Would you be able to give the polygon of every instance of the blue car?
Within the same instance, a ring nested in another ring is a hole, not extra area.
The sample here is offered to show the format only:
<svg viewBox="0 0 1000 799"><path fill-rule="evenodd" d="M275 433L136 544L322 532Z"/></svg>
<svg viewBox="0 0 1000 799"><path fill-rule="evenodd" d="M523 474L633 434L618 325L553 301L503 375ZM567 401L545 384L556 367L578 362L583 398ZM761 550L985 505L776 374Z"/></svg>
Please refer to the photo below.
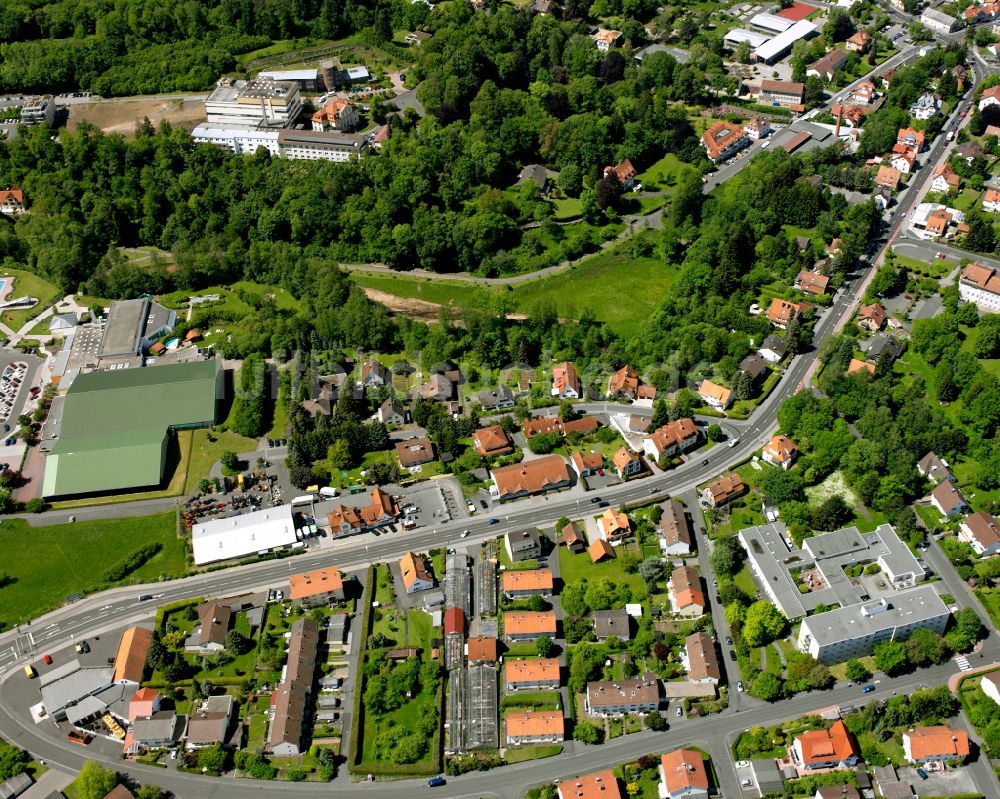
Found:
<svg viewBox="0 0 1000 799"><path fill-rule="evenodd" d="M875 689L874 685L869 685L862 686L861 691L863 693L869 693L874 691Z"/></svg>
<svg viewBox="0 0 1000 799"><path fill-rule="evenodd" d="M499 520L495 518L491 518L490 520L489 518L489 524L490 526L495 525L499 523Z"/></svg>
<svg viewBox="0 0 1000 799"><path fill-rule="evenodd" d="M928 776L926 772L923 768L917 768L916 771L917 775L923 780L927 780Z"/></svg>
<svg viewBox="0 0 1000 799"><path fill-rule="evenodd" d="M441 776L438 776L433 778L428 781L428 787L438 787L445 786L446 782L445 778Z"/></svg>

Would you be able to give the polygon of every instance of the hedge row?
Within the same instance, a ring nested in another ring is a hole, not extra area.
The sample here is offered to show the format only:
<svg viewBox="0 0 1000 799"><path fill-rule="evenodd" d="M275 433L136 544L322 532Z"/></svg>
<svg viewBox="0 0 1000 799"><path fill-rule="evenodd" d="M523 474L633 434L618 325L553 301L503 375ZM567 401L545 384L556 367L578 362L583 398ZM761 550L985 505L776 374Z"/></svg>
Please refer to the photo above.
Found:
<svg viewBox="0 0 1000 799"><path fill-rule="evenodd" d="M375 565L369 564L362 598L362 608L361 623L353 636L356 646L361 647L358 659L358 672L355 677L354 703L351 722L350 741L351 750L348 760L348 770L350 774L360 773L355 770L361 759L363 748L360 744L360 736L363 725L363 699L364 687L363 683L365 651L367 647L367 638L371 631L372 615L372 599L376 585Z"/></svg>
<svg viewBox="0 0 1000 799"><path fill-rule="evenodd" d="M162 550L162 543L154 542L146 545L133 552L122 561L109 568L102 576L103 581L113 583L119 581L140 568L148 561Z"/></svg>

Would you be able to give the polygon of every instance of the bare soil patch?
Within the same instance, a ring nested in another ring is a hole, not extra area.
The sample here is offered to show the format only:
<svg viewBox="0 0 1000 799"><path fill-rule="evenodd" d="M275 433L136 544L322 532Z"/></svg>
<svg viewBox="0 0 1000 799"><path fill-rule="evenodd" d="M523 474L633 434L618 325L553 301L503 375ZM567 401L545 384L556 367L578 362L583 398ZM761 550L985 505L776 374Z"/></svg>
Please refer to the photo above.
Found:
<svg viewBox="0 0 1000 799"><path fill-rule="evenodd" d="M107 133L114 132L128 135L134 133L137 124L146 116L155 128L164 120L174 126L191 130L205 118L203 99L152 98L106 101L83 104L75 104L68 107L69 112L67 128L74 131L82 121L89 122Z"/></svg>

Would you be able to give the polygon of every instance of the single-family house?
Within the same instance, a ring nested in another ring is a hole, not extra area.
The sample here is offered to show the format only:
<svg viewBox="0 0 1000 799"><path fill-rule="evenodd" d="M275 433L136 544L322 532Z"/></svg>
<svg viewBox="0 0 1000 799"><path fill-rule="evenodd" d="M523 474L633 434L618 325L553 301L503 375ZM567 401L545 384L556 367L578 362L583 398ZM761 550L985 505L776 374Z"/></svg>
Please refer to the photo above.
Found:
<svg viewBox="0 0 1000 799"><path fill-rule="evenodd" d="M506 533L504 537L504 546L510 560L515 563L537 559L541 554L541 541L537 528L527 528Z"/></svg>
<svg viewBox="0 0 1000 799"><path fill-rule="evenodd" d="M661 552L667 557L682 557L692 554L695 546L683 505L676 499L671 499L662 504L662 514L657 530Z"/></svg>
<svg viewBox="0 0 1000 799"><path fill-rule="evenodd" d="M885 309L878 303L862 306L859 312L857 325L861 328L873 333L880 331L885 324L887 317Z"/></svg>
<svg viewBox="0 0 1000 799"><path fill-rule="evenodd" d="M597 473L604 468L604 460L603 456L600 452L594 451L587 453L578 450L573 452L570 458L570 464L579 477L586 477Z"/></svg>
<svg viewBox="0 0 1000 799"><path fill-rule="evenodd" d="M660 782L658 788L659 796L665 799L708 799L710 786L707 771L700 752L690 749L679 749L661 756L659 767Z"/></svg>
<svg viewBox="0 0 1000 799"><path fill-rule="evenodd" d="M512 454L514 449L512 441L502 426L498 425L494 425L478 429L472 434L474 450L484 457L500 457Z"/></svg>
<svg viewBox="0 0 1000 799"><path fill-rule="evenodd" d="M392 425L399 426L405 424L406 418L406 413L402 404L396 398L390 398L381 404L376 414L379 421L388 426Z"/></svg>
<svg viewBox="0 0 1000 799"><path fill-rule="evenodd" d="M166 747L178 742L182 738L186 724L186 717L178 714L173 710L160 710L147 717L140 717L134 720L129 731L130 737L135 744L142 748L151 749Z"/></svg>
<svg viewBox="0 0 1000 799"><path fill-rule="evenodd" d="M565 780L557 788L558 799L622 799L622 794L619 787L617 779L611 769Z"/></svg>
<svg viewBox="0 0 1000 799"><path fill-rule="evenodd" d="M908 175L913 171L916 161L916 155L912 150L898 144L894 146L894 150L889 156L889 162L892 167L897 170L903 175Z"/></svg>
<svg viewBox="0 0 1000 799"><path fill-rule="evenodd" d="M1000 105L1000 86L993 86L983 90L978 103L978 109L981 111L992 105Z"/></svg>
<svg viewBox="0 0 1000 799"><path fill-rule="evenodd" d="M631 522L625 513L608 507L597 521L602 537L609 542L616 542L627 538L632 532Z"/></svg>
<svg viewBox="0 0 1000 799"><path fill-rule="evenodd" d="M499 410L511 408L516 404L516 398L513 390L505 384L501 384L493 388L484 389L477 393L477 400L483 410Z"/></svg>
<svg viewBox="0 0 1000 799"><path fill-rule="evenodd" d="M598 716L621 716L627 714L636 714L643 715L657 711L660 703L660 680L653 674L648 672L636 678L618 681L595 681L587 683L585 702L585 711L587 715Z"/></svg>
<svg viewBox="0 0 1000 799"><path fill-rule="evenodd" d="M128 714L128 722L134 722L136 718L144 717L151 717L160 710L162 698L161 694L154 689L147 687L142 687L136 691L129 703Z"/></svg>
<svg viewBox="0 0 1000 799"><path fill-rule="evenodd" d="M635 187L635 180L637 171L629 159L626 159L615 166L606 166L603 172L604 178L612 174L615 176L623 191L627 192L632 191Z"/></svg>
<svg viewBox="0 0 1000 799"><path fill-rule="evenodd" d="M720 411L726 410L730 406L732 398L732 391L707 379L701 382L698 391L702 401L714 409Z"/></svg>
<svg viewBox="0 0 1000 799"><path fill-rule="evenodd" d="M443 374L431 374L428 379L420 388L420 395L425 400L440 402L448 402L455 398L455 384Z"/></svg>
<svg viewBox="0 0 1000 799"><path fill-rule="evenodd" d="M27 202L23 190L18 186L13 186L6 189L0 189L0 213L10 216L18 216L27 210Z"/></svg>
<svg viewBox="0 0 1000 799"><path fill-rule="evenodd" d="M526 611L504 612L503 617L503 631L506 638L512 642L533 640L543 637L556 639L557 623L555 612L550 610L548 611Z"/></svg>
<svg viewBox="0 0 1000 799"><path fill-rule="evenodd" d="M931 184L931 190L938 193L946 193L952 190L959 191L961 184L961 178L947 162L934 170L934 178Z"/></svg>
<svg viewBox="0 0 1000 799"><path fill-rule="evenodd" d="M774 326L780 329L786 329L790 323L800 315L800 305L778 297L772 299L767 312L767 318Z"/></svg>
<svg viewBox="0 0 1000 799"><path fill-rule="evenodd" d="M750 119L744 127L744 131L747 138L751 141L756 141L767 137L773 131L767 118L754 116Z"/></svg>
<svg viewBox="0 0 1000 799"><path fill-rule="evenodd" d="M989 557L1000 554L1000 525L994 516L984 511L966 515L959 526L959 539L969 544L980 557Z"/></svg>
<svg viewBox="0 0 1000 799"><path fill-rule="evenodd" d="M573 522L570 522L563 527L558 543L565 546L570 551L576 553L583 552L586 548L586 542Z"/></svg>
<svg viewBox="0 0 1000 799"><path fill-rule="evenodd" d="M747 375L749 377L751 388L757 388L762 378L768 371L767 361L761 356L757 354L752 354L744 358L739 365L739 373Z"/></svg>
<svg viewBox="0 0 1000 799"><path fill-rule="evenodd" d="M395 451L401 467L408 469L428 463L433 462L435 458L434 448L430 439L423 437L397 442L395 446Z"/></svg>
<svg viewBox="0 0 1000 799"><path fill-rule="evenodd" d="M904 755L908 762L920 765L934 765L942 768L949 763L961 764L970 753L968 734L964 730L943 725L925 727L917 727L902 734Z"/></svg>
<svg viewBox="0 0 1000 799"><path fill-rule="evenodd" d="M946 516L955 516L969 512L969 504L961 492L950 480L942 480L931 492L931 504L942 514Z"/></svg>
<svg viewBox="0 0 1000 799"><path fill-rule="evenodd" d="M853 767L858 761L859 757L856 747L846 726L842 720L838 720L829 728L807 731L795 737L792 748L793 757L800 767L807 770L845 768Z"/></svg>
<svg viewBox="0 0 1000 799"><path fill-rule="evenodd" d="M595 636L601 643L613 637L625 642L631 640L632 634L630 617L626 610L622 609L615 610L604 610L594 611L592 617Z"/></svg>
<svg viewBox="0 0 1000 799"><path fill-rule="evenodd" d="M509 599L514 600L526 598L533 596L551 596L554 589L554 579L551 569L521 570L508 569L504 571L502 577L502 591Z"/></svg>
<svg viewBox="0 0 1000 799"><path fill-rule="evenodd" d="M553 375L551 395L557 396L561 399L578 399L581 395L581 383L575 365L571 362L567 361L553 366Z"/></svg>
<svg viewBox="0 0 1000 799"><path fill-rule="evenodd" d="M520 186L533 183L538 186L540 192L543 196L547 194L550 186L548 170L542 164L527 164L520 172L515 185Z"/></svg>
<svg viewBox="0 0 1000 799"><path fill-rule="evenodd" d="M505 739L507 746L513 746L529 744L554 744L562 742L565 736L565 721L562 711L511 711L505 718Z"/></svg>
<svg viewBox="0 0 1000 799"><path fill-rule="evenodd" d="M686 637L684 647L681 653L681 660L687 673L688 680L698 683L719 684L722 674L714 640L704 632L700 631Z"/></svg>
<svg viewBox="0 0 1000 799"><path fill-rule="evenodd" d="M801 270L795 284L800 291L816 295L821 295L827 292L829 281L829 277L817 272Z"/></svg>
<svg viewBox="0 0 1000 799"><path fill-rule="evenodd" d="M872 36L864 30L860 30L848 38L845 43L845 47L848 52L852 52L863 53L867 52L872 42Z"/></svg>
<svg viewBox="0 0 1000 799"><path fill-rule="evenodd" d="M676 567L673 571L668 581L669 597L672 611L676 614L692 618L703 616L707 604L700 576L690 567L685 565Z"/></svg>
<svg viewBox="0 0 1000 799"><path fill-rule="evenodd" d="M761 458L766 462L786 470L792 466L799 452L798 448L794 442L784 435L779 434L772 437L762 450Z"/></svg>
<svg viewBox="0 0 1000 799"><path fill-rule="evenodd" d="M870 340L867 351L867 360L874 365L883 362L890 364L894 361L902 354L903 348L903 343L894 336L886 333L874 335Z"/></svg>
<svg viewBox="0 0 1000 799"><path fill-rule="evenodd" d="M636 399L640 382L639 376L631 366L625 365L609 377L608 384L607 395L609 399Z"/></svg>
<svg viewBox="0 0 1000 799"><path fill-rule="evenodd" d="M424 558L412 552L406 552L399 562L399 566L406 593L410 594L434 588L435 584L435 578Z"/></svg>
<svg viewBox="0 0 1000 799"><path fill-rule="evenodd" d="M893 166L882 164L878 169L875 180L876 186L888 189L894 191L898 190L902 175L901 171Z"/></svg>
<svg viewBox="0 0 1000 799"><path fill-rule="evenodd" d="M218 652L225 649L225 640L231 624L233 615L232 609L227 605L217 602L208 602L197 607L198 625L185 643L185 651L203 653Z"/></svg>
<svg viewBox="0 0 1000 799"><path fill-rule="evenodd" d="M844 68L847 56L845 52L838 49L834 49L808 67L806 73L807 77L812 76L819 77L828 82L832 81L837 72Z"/></svg>
<svg viewBox="0 0 1000 799"><path fill-rule="evenodd" d="M878 95L875 84L871 81L866 80L859 83L852 92L852 98L854 102L869 105L877 99Z"/></svg>
<svg viewBox="0 0 1000 799"><path fill-rule="evenodd" d="M926 92L913 103L909 110L910 116L918 120L928 120L939 113L941 105L940 99L930 92Z"/></svg>
<svg viewBox="0 0 1000 799"><path fill-rule="evenodd" d="M615 454L612 460L615 471L620 479L625 479L643 471L644 466L640 457L625 447L621 447Z"/></svg>
<svg viewBox="0 0 1000 799"><path fill-rule="evenodd" d="M364 362L361 368L361 385L365 388L376 388L385 384L391 380L391 374L387 368L377 360L369 359Z"/></svg>
<svg viewBox="0 0 1000 799"><path fill-rule="evenodd" d="M951 471L948 463L937 455L934 451L930 451L918 461L917 466L918 472L921 476L926 477L936 483L946 480L954 482L956 478Z"/></svg>
<svg viewBox="0 0 1000 799"><path fill-rule="evenodd" d="M693 419L689 417L682 417L659 428L643 439L643 450L646 455L656 461L664 457L672 457L684 451L697 444L699 439L699 433Z"/></svg>
<svg viewBox="0 0 1000 799"><path fill-rule="evenodd" d="M623 35L621 31L599 28L591 37L600 52L608 52L609 49L619 47L623 40Z"/></svg>
<svg viewBox="0 0 1000 799"><path fill-rule="evenodd" d="M595 538L588 548L588 553L593 563L597 563L610 559L615 559L614 549L609 542L602 538Z"/></svg>
<svg viewBox="0 0 1000 799"><path fill-rule="evenodd" d="M234 698L227 694L207 697L203 707L192 714L188 721L186 733L186 749L196 749L211 746L217 743L225 745L229 743L229 731L233 721L235 706Z"/></svg>
<svg viewBox="0 0 1000 799"><path fill-rule="evenodd" d="M911 128L902 128L897 133L897 145L901 145L914 154L918 154L923 150L925 142L925 133Z"/></svg>
<svg viewBox="0 0 1000 799"><path fill-rule="evenodd" d="M768 362L774 364L778 363L788 354L788 346L783 338L772 333L765 338L758 352Z"/></svg>
<svg viewBox="0 0 1000 799"><path fill-rule="evenodd" d="M985 150L978 142L971 140L956 147L953 154L962 158L967 164L971 164L976 158L982 158L986 156Z"/></svg>
<svg viewBox="0 0 1000 799"><path fill-rule="evenodd" d="M988 187L982 196L982 209L987 212L992 213L1000 213L1000 191Z"/></svg>
<svg viewBox="0 0 1000 799"><path fill-rule="evenodd" d="M871 375L875 375L875 364L855 358L851 358L846 374L849 376L861 372Z"/></svg>
<svg viewBox="0 0 1000 799"><path fill-rule="evenodd" d="M746 493L746 487L738 473L732 473L709 484L702 492L702 500L707 503L709 507L719 507Z"/></svg>
<svg viewBox="0 0 1000 799"><path fill-rule="evenodd" d="M542 658L540 659L507 659L504 663L503 676L504 688L507 693L521 690L528 691L557 690L560 685L560 668L558 658Z"/></svg>

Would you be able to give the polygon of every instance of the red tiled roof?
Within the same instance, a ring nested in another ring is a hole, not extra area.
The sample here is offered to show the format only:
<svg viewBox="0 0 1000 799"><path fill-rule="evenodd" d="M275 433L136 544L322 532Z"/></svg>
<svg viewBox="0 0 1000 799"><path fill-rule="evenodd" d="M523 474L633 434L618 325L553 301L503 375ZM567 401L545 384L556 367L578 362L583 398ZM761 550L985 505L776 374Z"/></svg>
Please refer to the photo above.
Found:
<svg viewBox="0 0 1000 799"><path fill-rule="evenodd" d="M708 777L704 762L699 752L687 749L680 749L661 756L661 767L667 794L671 796L677 793L699 789L707 791L709 787Z"/></svg>

